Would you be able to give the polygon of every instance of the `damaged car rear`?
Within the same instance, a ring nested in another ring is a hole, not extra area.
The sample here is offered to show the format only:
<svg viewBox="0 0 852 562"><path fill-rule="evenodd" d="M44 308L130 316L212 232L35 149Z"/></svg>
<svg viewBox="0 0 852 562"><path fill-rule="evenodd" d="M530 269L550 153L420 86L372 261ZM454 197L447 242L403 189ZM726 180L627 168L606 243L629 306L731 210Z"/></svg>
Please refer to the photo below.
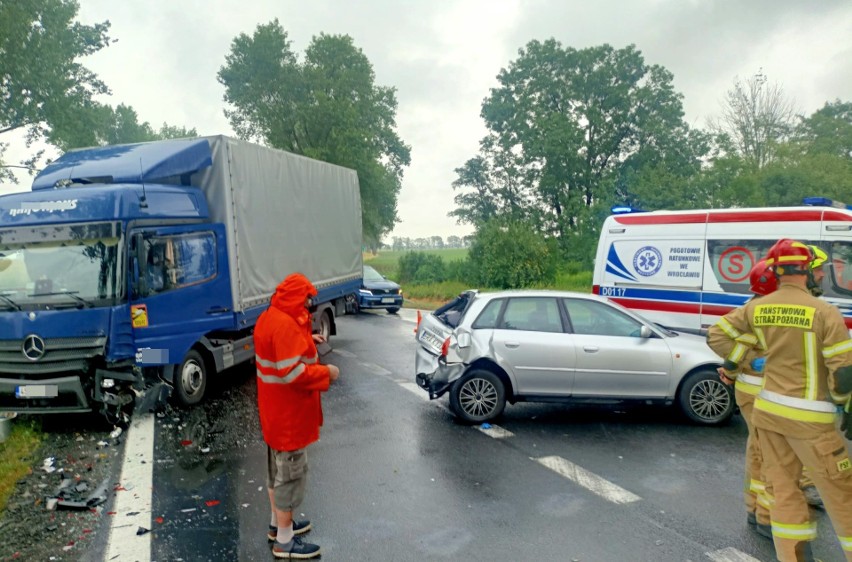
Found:
<svg viewBox="0 0 852 562"><path fill-rule="evenodd" d="M688 418L697 424L714 425L726 422L736 410L732 389L721 382L715 369L722 363L701 337L667 330L614 303L596 295L558 291L523 290L486 293L467 291L420 321L417 330L416 382L434 400L448 393L452 412L466 423L482 423L500 416L507 402L548 402L614 404L630 402L668 406L676 403Z"/></svg>

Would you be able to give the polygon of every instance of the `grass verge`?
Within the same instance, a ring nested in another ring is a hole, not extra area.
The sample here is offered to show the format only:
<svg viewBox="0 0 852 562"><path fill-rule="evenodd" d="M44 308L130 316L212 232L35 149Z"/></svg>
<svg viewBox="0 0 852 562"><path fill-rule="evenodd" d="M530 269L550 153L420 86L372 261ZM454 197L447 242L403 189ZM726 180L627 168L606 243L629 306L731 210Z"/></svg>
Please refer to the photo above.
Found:
<svg viewBox="0 0 852 562"><path fill-rule="evenodd" d="M24 422L17 420L13 420L12 432L5 442L0 444L0 516L4 513L9 499L18 481L30 471L34 455L42 440L42 434L34 422Z"/></svg>

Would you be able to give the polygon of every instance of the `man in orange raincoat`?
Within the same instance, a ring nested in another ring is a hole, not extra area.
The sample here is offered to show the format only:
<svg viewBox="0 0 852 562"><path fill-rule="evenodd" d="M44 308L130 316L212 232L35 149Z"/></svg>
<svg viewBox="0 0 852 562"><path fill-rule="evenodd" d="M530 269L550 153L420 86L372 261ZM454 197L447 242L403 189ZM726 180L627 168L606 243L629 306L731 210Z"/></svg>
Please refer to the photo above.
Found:
<svg viewBox="0 0 852 562"><path fill-rule="evenodd" d="M299 536L311 529L311 521L293 521L293 512L304 500L307 471L307 446L318 440L322 417L320 393L326 391L339 374L337 366L319 364L316 343L325 342L324 337L312 333L312 309L317 290L303 274L295 273L288 276L277 288L269 308L259 317L254 334L256 360L259 413L264 440L267 445L267 485L272 511L270 526L267 538L273 543L272 552L276 558L308 559L322 555L319 545L303 542Z"/></svg>

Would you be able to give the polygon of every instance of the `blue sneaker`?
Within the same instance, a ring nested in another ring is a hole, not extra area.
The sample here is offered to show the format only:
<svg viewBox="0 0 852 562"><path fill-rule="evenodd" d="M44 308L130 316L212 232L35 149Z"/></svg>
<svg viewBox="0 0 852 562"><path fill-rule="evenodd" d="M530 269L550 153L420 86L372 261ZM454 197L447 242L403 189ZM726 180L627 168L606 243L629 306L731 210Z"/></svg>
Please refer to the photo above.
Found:
<svg viewBox="0 0 852 562"><path fill-rule="evenodd" d="M274 542L272 549L273 556L276 558L289 559L309 559L317 557L321 555L321 550L319 546L314 544L302 542L301 538L295 536L292 540L285 544Z"/></svg>

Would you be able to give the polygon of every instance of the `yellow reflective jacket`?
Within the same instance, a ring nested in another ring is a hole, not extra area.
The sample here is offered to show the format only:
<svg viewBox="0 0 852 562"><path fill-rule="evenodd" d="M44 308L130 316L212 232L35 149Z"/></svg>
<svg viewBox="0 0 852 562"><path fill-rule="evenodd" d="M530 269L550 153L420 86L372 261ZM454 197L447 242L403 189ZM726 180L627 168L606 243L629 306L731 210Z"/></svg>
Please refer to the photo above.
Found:
<svg viewBox="0 0 852 562"><path fill-rule="evenodd" d="M845 403L849 395L840 395L836 389L834 374L841 367L852 364L852 342L842 316L835 306L814 297L803 287L790 283L784 283L783 278L779 289L770 295L749 301L744 306L725 315L711 330L713 335L708 337L708 344L723 357L728 357L739 343L754 351L765 345L764 385L755 403L754 425L785 433L799 433L795 428L803 424L833 424L836 416L834 405Z"/></svg>

